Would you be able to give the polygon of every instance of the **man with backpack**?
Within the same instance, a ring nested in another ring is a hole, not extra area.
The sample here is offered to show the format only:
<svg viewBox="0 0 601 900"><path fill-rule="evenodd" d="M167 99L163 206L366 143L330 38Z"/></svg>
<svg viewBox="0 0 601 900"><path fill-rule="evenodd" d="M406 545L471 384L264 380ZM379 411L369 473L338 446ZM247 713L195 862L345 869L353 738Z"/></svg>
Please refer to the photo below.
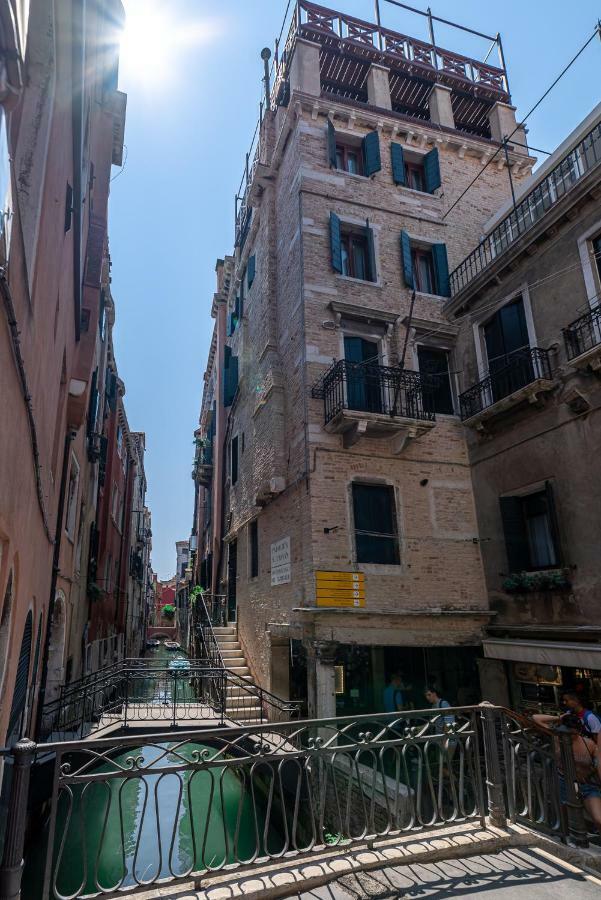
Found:
<svg viewBox="0 0 601 900"><path fill-rule="evenodd" d="M595 713L584 706L578 693L574 691L565 691L562 695L562 704L564 711L563 715L554 716L546 715L538 717L539 724L549 725L552 724L561 724L565 715L575 716L580 720L582 727L582 732L585 737L589 737L596 742L601 752L601 721ZM542 718L545 722L539 722Z"/></svg>

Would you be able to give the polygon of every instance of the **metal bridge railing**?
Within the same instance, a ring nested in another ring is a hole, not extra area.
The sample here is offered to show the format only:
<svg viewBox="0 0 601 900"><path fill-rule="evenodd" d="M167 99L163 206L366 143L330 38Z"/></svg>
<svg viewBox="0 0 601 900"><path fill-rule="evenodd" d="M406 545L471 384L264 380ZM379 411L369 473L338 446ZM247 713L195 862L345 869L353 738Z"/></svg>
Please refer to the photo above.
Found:
<svg viewBox="0 0 601 900"><path fill-rule="evenodd" d="M0 897L18 896L30 772L40 753L54 765L50 814L45 843L45 872L37 895L43 900L91 895L113 897L144 887L168 886L221 871L249 870L255 864L277 859L314 858L315 850L339 848L340 854L382 838L463 823L506 825L509 819L585 846L587 842L586 824L577 791L571 732L559 728L554 735L502 708L483 703L478 707L417 711L187 731L119 737L38 745L24 739L11 750L14 771L7 817L4 861L0 870ZM560 770L563 774L564 799L560 799Z"/></svg>

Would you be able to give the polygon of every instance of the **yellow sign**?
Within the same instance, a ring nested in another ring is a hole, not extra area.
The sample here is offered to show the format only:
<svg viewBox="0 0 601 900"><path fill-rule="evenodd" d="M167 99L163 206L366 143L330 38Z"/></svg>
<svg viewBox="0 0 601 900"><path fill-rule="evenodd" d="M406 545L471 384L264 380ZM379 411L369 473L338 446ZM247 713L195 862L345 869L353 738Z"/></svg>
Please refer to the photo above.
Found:
<svg viewBox="0 0 601 900"><path fill-rule="evenodd" d="M365 579L362 573L327 571L316 571L316 605L320 607L348 607L361 608L365 607Z"/></svg>

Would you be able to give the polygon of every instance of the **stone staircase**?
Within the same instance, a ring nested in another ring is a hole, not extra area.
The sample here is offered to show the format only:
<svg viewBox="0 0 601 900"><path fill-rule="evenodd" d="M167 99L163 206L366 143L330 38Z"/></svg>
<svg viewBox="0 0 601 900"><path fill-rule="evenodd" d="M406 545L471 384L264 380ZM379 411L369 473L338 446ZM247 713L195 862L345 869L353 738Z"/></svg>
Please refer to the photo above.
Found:
<svg viewBox="0 0 601 900"><path fill-rule="evenodd" d="M226 669L238 676L240 680L248 683L251 688L255 686L237 635L237 627L233 625L213 627L213 629ZM249 694L242 685L236 685L228 682L226 690L226 713L229 719L242 724L256 724L261 722L261 709L258 699Z"/></svg>

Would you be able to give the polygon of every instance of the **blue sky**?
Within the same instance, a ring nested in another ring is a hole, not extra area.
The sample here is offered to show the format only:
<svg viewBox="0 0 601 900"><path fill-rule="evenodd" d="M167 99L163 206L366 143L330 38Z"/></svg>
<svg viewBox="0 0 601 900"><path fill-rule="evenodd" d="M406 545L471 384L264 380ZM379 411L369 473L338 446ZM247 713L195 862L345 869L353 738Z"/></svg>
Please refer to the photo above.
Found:
<svg viewBox="0 0 601 900"><path fill-rule="evenodd" d="M133 28L123 57L120 86L128 95L126 134L127 160L122 172L114 168L110 210L110 241L116 314L115 342L119 371L126 384L126 407L131 428L147 432L148 503L153 516L153 564L160 577L167 578L175 571L175 541L190 536L193 502L193 433L198 421L204 368L213 325L210 312L215 285L215 259L232 252L234 197L258 114L262 71L260 50L272 44L280 28L287 0L128 0L124 0ZM489 34L502 33L513 101L523 117L593 30L600 13L598 0L578 0L567 9L564 0L551 0L545 4L508 0L502 5L473 0L431 0L432 12ZM531 145L552 151L600 99L601 44L597 38L529 121ZM383 25L419 37L428 37L423 19L380 0ZM483 44L441 25L437 33L438 45L475 56ZM324 4L373 21L373 0L342 0ZM428 3L416 0L411 5L424 9Z"/></svg>

